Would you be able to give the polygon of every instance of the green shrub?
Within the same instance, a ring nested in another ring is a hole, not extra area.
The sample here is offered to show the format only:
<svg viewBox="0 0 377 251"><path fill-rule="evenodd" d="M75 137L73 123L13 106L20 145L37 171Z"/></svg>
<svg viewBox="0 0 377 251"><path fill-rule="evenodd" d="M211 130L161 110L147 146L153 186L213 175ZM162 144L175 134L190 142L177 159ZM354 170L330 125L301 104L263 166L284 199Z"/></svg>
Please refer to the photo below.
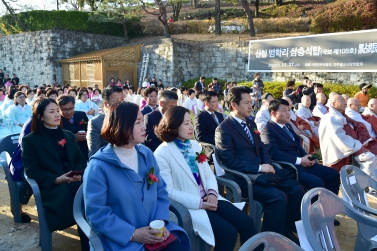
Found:
<svg viewBox="0 0 377 251"><path fill-rule="evenodd" d="M54 11L34 10L36 11L23 12L15 14L17 18L23 21L29 29L29 31L37 31L57 28L78 31L80 31L97 34L102 34L116 36L123 36L123 29L122 24L106 22L108 23L103 23L88 21L88 19L91 14L90 12L72 11ZM21 27L9 15L5 15L0 18L1 29L6 35L22 33ZM133 37L141 33L142 29L142 25L140 19L134 18L127 21L128 36Z"/></svg>
<svg viewBox="0 0 377 251"><path fill-rule="evenodd" d="M333 32L350 31L370 29L377 28L377 0L339 0L335 2L327 5L320 11L318 11L316 17L314 18L310 29L312 33L326 33Z"/></svg>
<svg viewBox="0 0 377 251"><path fill-rule="evenodd" d="M265 9L261 10L262 13L270 15L274 17L300 17L301 14L304 9L305 11L305 8L301 7L294 3L284 3L284 4L280 6L276 6L274 5Z"/></svg>
<svg viewBox="0 0 377 251"><path fill-rule="evenodd" d="M358 91L359 93L359 89L357 85L335 84L326 84L325 82L323 90L326 95L327 95L331 92L336 92L342 94L346 94L350 97L353 97ZM286 87L286 82L264 82L265 87L264 88L264 93L270 92L275 98L281 98ZM369 96L372 97L377 97L377 88L371 88L369 91ZM240 86L247 86L252 87L252 82L241 82L237 84ZM296 82L296 87L303 84L301 83Z"/></svg>

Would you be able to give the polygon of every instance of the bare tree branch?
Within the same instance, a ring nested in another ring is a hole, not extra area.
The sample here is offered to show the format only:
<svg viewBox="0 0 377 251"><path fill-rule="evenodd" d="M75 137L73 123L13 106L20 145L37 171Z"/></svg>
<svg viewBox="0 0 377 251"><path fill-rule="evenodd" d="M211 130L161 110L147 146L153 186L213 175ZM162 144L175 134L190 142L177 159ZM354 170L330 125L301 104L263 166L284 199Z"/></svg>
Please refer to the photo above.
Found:
<svg viewBox="0 0 377 251"><path fill-rule="evenodd" d="M28 27L20 20L16 17L13 10L5 1L6 0L1 0L4 5L7 9L12 18L22 27L23 31L28 31Z"/></svg>
<svg viewBox="0 0 377 251"><path fill-rule="evenodd" d="M142 9L147 13L153 15L158 16L161 14L159 13L153 13L149 11L146 9L146 5L145 2L144 2L141 0L140 1L143 5L142 4Z"/></svg>

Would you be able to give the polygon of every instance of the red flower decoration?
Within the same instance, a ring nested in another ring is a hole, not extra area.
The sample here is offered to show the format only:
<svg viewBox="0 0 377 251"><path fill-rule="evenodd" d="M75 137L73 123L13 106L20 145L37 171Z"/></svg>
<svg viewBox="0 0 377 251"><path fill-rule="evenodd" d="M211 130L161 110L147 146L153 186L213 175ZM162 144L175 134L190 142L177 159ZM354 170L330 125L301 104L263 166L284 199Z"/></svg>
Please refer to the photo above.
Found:
<svg viewBox="0 0 377 251"><path fill-rule="evenodd" d="M151 167L147 173L146 176L148 182L148 186L147 188L149 191L150 185L152 185L153 183L157 183L158 182L158 178L155 175L155 171L154 167Z"/></svg>
<svg viewBox="0 0 377 251"><path fill-rule="evenodd" d="M258 135L260 135L260 132L255 128L253 128L253 132Z"/></svg>
<svg viewBox="0 0 377 251"><path fill-rule="evenodd" d="M196 152L196 160L198 163L202 163L207 161L207 157L205 152L203 149L200 153Z"/></svg>
<svg viewBox="0 0 377 251"><path fill-rule="evenodd" d="M87 124L87 122L86 122L82 119L79 123L79 125Z"/></svg>
<svg viewBox="0 0 377 251"><path fill-rule="evenodd" d="M63 147L64 147L66 143L66 139L62 138L64 139L61 139L59 142L58 140L58 145L62 146Z"/></svg>
<svg viewBox="0 0 377 251"><path fill-rule="evenodd" d="M155 182L158 182L158 178L153 174L149 174L148 178L149 176L149 180L151 180Z"/></svg>

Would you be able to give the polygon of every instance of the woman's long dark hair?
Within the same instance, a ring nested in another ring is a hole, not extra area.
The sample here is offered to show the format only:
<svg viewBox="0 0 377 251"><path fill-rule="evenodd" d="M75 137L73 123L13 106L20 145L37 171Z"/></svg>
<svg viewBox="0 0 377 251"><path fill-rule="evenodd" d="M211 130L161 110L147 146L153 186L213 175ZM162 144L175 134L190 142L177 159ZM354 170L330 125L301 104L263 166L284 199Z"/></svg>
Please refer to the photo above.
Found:
<svg viewBox="0 0 377 251"><path fill-rule="evenodd" d="M31 127L31 131L38 134L42 134L43 123L41 119L43 116L47 106L51 103L53 103L57 105L58 106L55 100L48 98L40 98L36 100L33 106L33 117Z"/></svg>

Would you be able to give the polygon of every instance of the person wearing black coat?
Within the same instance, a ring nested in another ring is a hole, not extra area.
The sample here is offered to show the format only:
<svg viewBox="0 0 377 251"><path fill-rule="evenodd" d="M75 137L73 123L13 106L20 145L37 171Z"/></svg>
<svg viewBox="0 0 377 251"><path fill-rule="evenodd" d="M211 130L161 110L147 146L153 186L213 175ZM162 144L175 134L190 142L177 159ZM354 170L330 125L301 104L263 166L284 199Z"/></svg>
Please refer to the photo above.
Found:
<svg viewBox="0 0 377 251"><path fill-rule="evenodd" d="M146 128L146 136L144 145L145 144L153 153L162 142L156 135L154 131L154 127L158 126L163 115L166 111L172 107L177 106L178 98L177 94L174 91L166 90L161 93L158 109L145 115L144 116L144 121Z"/></svg>
<svg viewBox="0 0 377 251"><path fill-rule="evenodd" d="M78 142L81 152L86 159L89 160L88 155L88 146L86 138L86 134L88 126L88 118L85 112L79 111L74 111L75 100L73 96L67 95L62 95L58 97L57 102L59 106L60 112L62 118L62 122L61 124L63 129L67 130L75 134L77 142Z"/></svg>
<svg viewBox="0 0 377 251"><path fill-rule="evenodd" d="M218 102L217 92L209 91L204 93L205 96L203 100L205 109L198 114L195 118L195 129L196 137L199 142L205 142L210 144L215 145L215 131L218 125L224 120L224 116L220 113L216 111L218 107Z"/></svg>
<svg viewBox="0 0 377 251"><path fill-rule="evenodd" d="M22 159L24 166L26 175L30 178L35 180L40 190L42 202L48 227L51 232L64 229L76 224L73 214L73 203L76 193L82 183L81 174L70 175L73 170L84 173L87 163L81 152L78 144L75 135L70 132L60 128L61 117L58 106L53 99L42 98L35 101L32 124L31 128L32 132L24 137L22 141ZM89 250L89 244L87 238L79 228L79 233L81 241L82 250Z"/></svg>
<svg viewBox="0 0 377 251"><path fill-rule="evenodd" d="M200 77L200 80L194 84L196 85L194 86L195 90L199 92L200 91L204 92L206 88L205 87L204 80L205 82L205 77Z"/></svg>

